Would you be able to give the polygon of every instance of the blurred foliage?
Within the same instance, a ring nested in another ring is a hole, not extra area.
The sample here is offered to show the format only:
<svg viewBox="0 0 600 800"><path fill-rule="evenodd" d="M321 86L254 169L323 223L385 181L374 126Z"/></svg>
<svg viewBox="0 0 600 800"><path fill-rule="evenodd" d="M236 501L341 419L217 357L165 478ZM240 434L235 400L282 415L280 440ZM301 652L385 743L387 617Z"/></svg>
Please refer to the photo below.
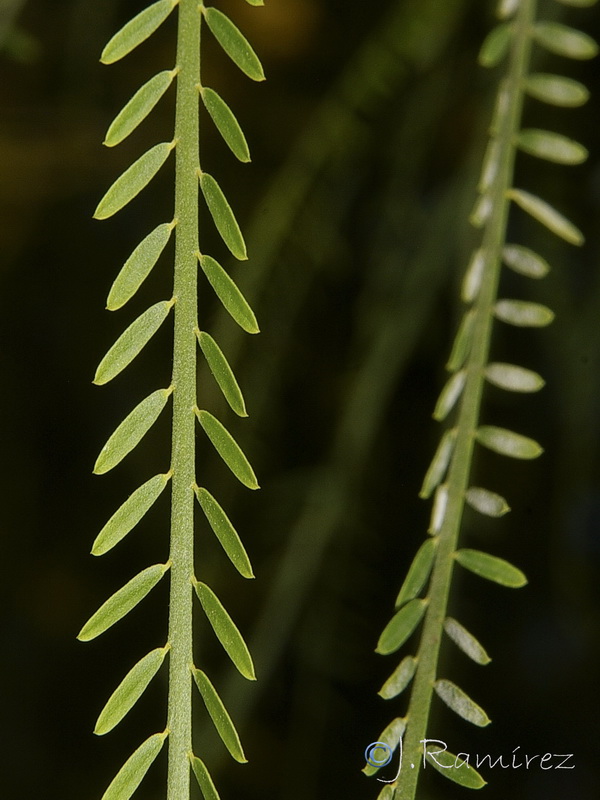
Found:
<svg viewBox="0 0 600 800"><path fill-rule="evenodd" d="M258 580L240 587L218 546L199 522L197 555L204 575L248 634L259 681L247 687L201 628L200 647L240 729L250 764L230 767L208 727L198 726L213 774L223 761L222 798L374 798L380 785L360 774L365 746L375 740L391 714L376 694L391 665L373 652L410 559L422 539L430 510L416 495L439 434L431 415L459 310L457 286L474 240L468 222L496 77L474 67L477 50L492 21L492 3L463 0L270 0L258 13L237 0L223 1L262 57L269 81L258 88L243 82L206 39L210 83L235 106L250 143L254 164L242 173L203 118L203 160L222 182L247 230L250 260L236 272L258 315L263 334L242 340L208 297L200 297L201 311L237 369L252 417L239 441L252 456L263 491L245 496L209 451L200 453L200 469L215 483L251 554ZM155 68L175 60L172 19L125 64L103 69L96 59L112 31L144 5L141 0L0 1L0 192L3 560L0 683L4 690L1 747L5 796L70 800L99 797L121 755L164 720L164 687L158 682L108 741L91 735L97 712L129 666L166 637L165 593L147 599L151 628L126 620L100 645L79 646L74 637L91 610L144 564L165 558L167 508L164 501L109 558L115 573L87 557L92 540L129 489L149 477L148 459L161 468L168 454L166 426L154 432L114 475L92 479L91 468L99 448L123 411L170 374L170 340L158 337L112 392L90 386L94 368L126 320L102 310L113 277L137 241L168 213L168 170L106 229L91 220L94 205L118 172L171 128L173 103L168 99L118 153L103 151L99 142L115 113ZM547 450L541 462L521 465L481 454L476 472L509 499L513 512L501 526L478 518L466 537L473 546L486 541L525 570L531 583L514 597L463 576L451 606L494 658L485 671L469 666L445 649L449 670L473 670L467 682L495 723L476 733L439 708L429 735L447 741L451 750L478 753L574 753L574 771L489 770L486 798L596 798L598 781L595 677L599 655L600 395L600 189L598 119L600 72L594 63L576 65L570 73L593 89L590 105L564 116L530 101L525 123L555 128L585 143L592 155L578 175L519 156L517 184L545 195L587 234L587 245L576 253L516 213L510 224L554 265L549 279L533 286L505 274L503 293L546 303L558 313L552 328L534 334L496 326L493 358L524 363L548 379L543 395L514 399L490 387L486 400L489 416L539 440ZM171 286L170 251L137 297L128 321ZM562 11L548 0L551 12L599 37L600 9ZM460 794L428 771L421 787L423 800ZM159 765L149 775L138 796L159 800L163 784ZM201 399L213 410L220 402L208 375ZM553 57L545 56L538 67L552 71Z"/></svg>

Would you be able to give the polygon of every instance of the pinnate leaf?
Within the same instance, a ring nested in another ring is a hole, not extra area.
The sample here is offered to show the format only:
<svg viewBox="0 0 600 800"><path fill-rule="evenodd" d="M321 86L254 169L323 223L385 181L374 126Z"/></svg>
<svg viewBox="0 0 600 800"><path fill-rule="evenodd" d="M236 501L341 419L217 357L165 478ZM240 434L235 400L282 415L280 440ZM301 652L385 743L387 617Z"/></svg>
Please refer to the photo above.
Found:
<svg viewBox="0 0 600 800"><path fill-rule="evenodd" d="M200 182L200 187L214 222L224 242L233 255L239 260L247 260L247 254L245 242L237 221L229 204L219 185L213 177L206 173L201 173L199 178Z"/></svg>
<svg viewBox="0 0 600 800"><path fill-rule="evenodd" d="M211 625L216 635L239 672L250 681L256 679L252 658L245 642L237 627L213 591L205 583L195 582L196 593Z"/></svg>
<svg viewBox="0 0 600 800"><path fill-rule="evenodd" d="M499 319L506 323L521 327L544 327L551 323L554 319L554 313L547 307L541 304L518 300L510 299L502 299L497 301L494 308L495 316Z"/></svg>
<svg viewBox="0 0 600 800"><path fill-rule="evenodd" d="M457 433L457 429L450 429L444 432L424 479L419 495L423 499L429 498L434 490L444 478L448 465L454 449Z"/></svg>
<svg viewBox="0 0 600 800"><path fill-rule="evenodd" d="M236 379L226 358L213 338L207 332L197 331L197 339L211 371L223 393L225 398L234 412L243 418L247 416L244 399Z"/></svg>
<svg viewBox="0 0 600 800"><path fill-rule="evenodd" d="M484 648L474 636L456 620L451 617L447 617L444 622L444 629L449 638L453 640L458 647L475 662L481 665L487 665L491 660Z"/></svg>
<svg viewBox="0 0 600 800"><path fill-rule="evenodd" d="M435 682L434 687L437 694L449 707L465 720L480 727L486 727L491 721L481 707L476 704L468 695L451 681L444 679L440 679Z"/></svg>
<svg viewBox="0 0 600 800"><path fill-rule="evenodd" d="M232 60L247 76L256 81L262 81L265 77L261 63L248 41L230 19L215 7L204 8L205 17L211 31L226 53Z"/></svg>
<svg viewBox="0 0 600 800"><path fill-rule="evenodd" d="M157 419L167 402L169 396L172 392L172 388L156 390L137 405L116 429L102 449L95 464L93 471L96 474L104 474L116 466L127 454L133 450Z"/></svg>
<svg viewBox="0 0 600 800"><path fill-rule="evenodd" d="M118 375L139 353L157 331L165 320L174 301L161 301L150 307L129 326L105 355L97 369L93 382L97 385L102 385L108 382Z"/></svg>
<svg viewBox="0 0 600 800"><path fill-rule="evenodd" d="M578 228L552 206L540 198L523 190L517 189L508 190L507 196L523 209L557 236L574 245L582 245L584 241L584 236Z"/></svg>
<svg viewBox="0 0 600 800"><path fill-rule="evenodd" d="M530 249L517 244L507 244L503 249L502 254L504 263L514 271L518 273L534 279L540 279L544 277L548 274L550 268L547 262L541 256Z"/></svg>
<svg viewBox="0 0 600 800"><path fill-rule="evenodd" d="M207 710L218 732L220 737L234 759L241 763L247 763L239 736L233 722L216 690L206 674L198 669L193 669L193 676L205 704Z"/></svg>
<svg viewBox="0 0 600 800"><path fill-rule="evenodd" d="M164 732L155 734L147 739L129 758L117 774L103 795L101 800L129 800L141 782L150 767L158 755L168 734Z"/></svg>
<svg viewBox="0 0 600 800"><path fill-rule="evenodd" d="M482 514L493 517L500 517L507 513L510 509L505 499L500 495L483 488L477 487L470 487L465 494L465 499L470 506Z"/></svg>
<svg viewBox="0 0 600 800"><path fill-rule="evenodd" d="M107 552L126 536L139 522L158 498L166 486L170 478L170 473L155 475L141 486L121 505L104 526L94 541L91 553L96 556L102 555Z"/></svg>
<svg viewBox="0 0 600 800"><path fill-rule="evenodd" d="M421 546L416 554L396 600L395 607L398 608L417 597L428 579L434 562L436 549L436 542L432 539L427 539Z"/></svg>
<svg viewBox="0 0 600 800"><path fill-rule="evenodd" d="M218 297L227 311L242 329L249 333L256 334L259 330L255 315L247 302L234 282L220 265L211 256L199 255L199 262L202 269Z"/></svg>
<svg viewBox="0 0 600 800"><path fill-rule="evenodd" d="M94 731L98 735L104 735L116 726L136 703L160 668L170 647L166 646L152 651L142 658L126 675L109 699L98 717Z"/></svg>
<svg viewBox="0 0 600 800"><path fill-rule="evenodd" d="M390 699L400 694L408 685L412 679L416 670L417 662L416 658L412 656L406 656L400 663L396 669L384 684L378 693L383 699Z"/></svg>
<svg viewBox="0 0 600 800"><path fill-rule="evenodd" d="M505 560L477 550L464 548L455 552L455 558L463 567L484 578L510 588L519 588L527 584L527 580L523 572Z"/></svg>
<svg viewBox="0 0 600 800"><path fill-rule="evenodd" d="M106 219L118 212L143 190L156 174L167 159L175 144L164 142L154 146L133 163L110 187L98 205L94 213L94 219Z"/></svg>
<svg viewBox="0 0 600 800"><path fill-rule="evenodd" d="M225 142L237 158L243 162L250 162L250 155L248 145L243 132L236 118L230 108L214 90L205 87L201 91L201 96L205 106Z"/></svg>
<svg viewBox="0 0 600 800"><path fill-rule="evenodd" d="M546 49L553 53L574 59L585 60L593 58L598 54L598 45L594 39L583 32L556 22L540 21L535 24L534 29L535 40Z"/></svg>
<svg viewBox="0 0 600 800"><path fill-rule="evenodd" d="M517 136L517 143L521 150L540 158L560 164L575 165L584 162L588 156L588 151L583 145L563 135L539 129L522 129Z"/></svg>
<svg viewBox="0 0 600 800"><path fill-rule="evenodd" d="M144 41L156 30L169 15L177 3L177 0L158 0L133 18L114 35L105 47L101 56L101 62L105 64L113 63L122 58Z"/></svg>
<svg viewBox="0 0 600 800"><path fill-rule="evenodd" d="M527 393L539 391L545 384L543 378L537 373L531 370L515 365L499 362L495 362L487 365L485 369L485 377L491 383L503 389L510 391Z"/></svg>
<svg viewBox="0 0 600 800"><path fill-rule="evenodd" d="M255 474L244 453L227 430L212 414L204 410L196 411L199 422L221 457L240 482L251 489L259 489Z"/></svg>
<svg viewBox="0 0 600 800"><path fill-rule="evenodd" d="M170 86L176 74L176 70L166 70L160 72L144 84L133 96L119 113L109 127L105 139L104 144L109 147L113 147L123 141L147 116Z"/></svg>
<svg viewBox="0 0 600 800"><path fill-rule="evenodd" d="M220 800L220 797L208 770L203 761L197 757L192 755L191 758L191 766L203 796L204 800Z"/></svg>
<svg viewBox="0 0 600 800"><path fill-rule="evenodd" d="M211 494L205 488L197 487L194 492L210 525L230 560L243 577L248 578L254 577L249 558L238 534L222 508Z"/></svg>
<svg viewBox="0 0 600 800"><path fill-rule="evenodd" d="M581 83L573 79L558 75L543 73L533 73L526 78L525 87L529 95L543 102L560 107L577 107L586 103L589 98L589 90Z"/></svg>
<svg viewBox="0 0 600 800"><path fill-rule="evenodd" d="M415 630L424 615L427 603L424 599L413 599L399 610L385 627L380 637L375 651L380 654L385 655L392 653L399 649Z"/></svg>
<svg viewBox="0 0 600 800"><path fill-rule="evenodd" d="M438 772L450 780L466 788L479 789L486 785L486 783L476 770L467 761L447 751L445 743L437 740L426 740L425 748L425 755L427 763L431 764ZM436 745L442 745L443 749L436 749Z"/></svg>
<svg viewBox="0 0 600 800"><path fill-rule="evenodd" d="M532 459L537 457L544 451L537 442L530 438L509 430L495 426L480 426L477 431L476 437L479 442L488 448L500 454L515 458L524 459Z"/></svg>
<svg viewBox="0 0 600 800"><path fill-rule="evenodd" d="M170 564L156 564L145 569L139 573L120 589L116 592L97 610L83 627L77 638L81 641L88 641L100 635L132 610L151 590L160 580L168 569Z"/></svg>
<svg viewBox="0 0 600 800"><path fill-rule="evenodd" d="M111 288L107 301L107 309L112 311L121 307L135 294L154 266L168 242L174 227L174 223L163 223L158 226L140 242L125 263Z"/></svg>

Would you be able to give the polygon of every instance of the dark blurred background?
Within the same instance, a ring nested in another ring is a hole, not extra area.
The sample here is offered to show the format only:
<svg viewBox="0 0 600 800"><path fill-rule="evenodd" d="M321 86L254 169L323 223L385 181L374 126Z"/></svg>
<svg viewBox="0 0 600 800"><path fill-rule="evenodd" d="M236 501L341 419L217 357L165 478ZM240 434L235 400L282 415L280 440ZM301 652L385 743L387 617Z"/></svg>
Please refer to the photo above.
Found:
<svg viewBox="0 0 600 800"><path fill-rule="evenodd" d="M406 696L385 703L375 694L399 660L373 653L403 577L428 525L429 505L416 497L442 429L430 418L460 311L457 286L478 235L468 225L498 74L476 67L477 50L493 22L494 3L471 0L271 0L258 10L238 0L215 3L230 14L260 53L269 81L258 86L245 79L205 36L203 80L226 98L245 129L254 160L249 166L235 162L203 113L201 162L223 185L247 234L250 261L230 265L206 213L201 216L201 247L229 266L253 304L263 333L250 338L225 319L206 284L200 288L201 325L215 335L237 371L251 419L233 420L205 370L200 374L200 404L221 416L250 455L263 490L244 491L199 437L198 476L224 504L246 543L258 579L245 583L235 572L198 514L197 574L215 589L250 642L260 680L251 686L236 674L198 612L197 661L209 672L238 725L250 764L232 763L197 703L195 741L225 800L375 799L381 785L361 775L364 749L405 706ZM0 0L0 246L2 579L0 685L2 798L97 799L136 744L166 724L164 671L116 731L99 740L91 732L107 696L137 659L166 640L167 584L161 585L128 618L90 645L75 641L81 625L101 602L141 568L167 558L167 492L141 525L101 561L88 556L92 540L128 493L169 463L167 416L117 470L97 479L91 466L108 435L139 398L170 381L171 336L166 325L131 367L105 388L90 384L97 364L122 329L150 304L171 295L172 249L168 249L134 300L114 315L103 310L106 296L119 268L143 235L172 216L172 174L167 167L129 207L106 223L91 220L97 201L117 175L150 145L173 137L173 92L164 98L145 123L115 151L100 146L109 122L143 81L174 64L175 16L127 59L109 68L98 64L99 53L113 32L145 5L139 0ZM519 396L487 389L483 419L535 437L546 449L542 459L524 464L479 452L475 482L507 496L513 512L501 521L467 514L463 542L509 559L527 572L530 585L514 592L456 573L450 609L482 642L494 660L484 670L447 645L440 670L484 706L494 724L475 730L435 702L429 733L455 752L505 754L573 753L574 770L483 770L487 800L597 798L600 515L599 450L600 403L599 62L575 62L537 53L535 67L579 78L593 91L588 107L564 111L528 101L525 122L579 138L592 153L586 165L566 169L519 155L517 185L546 197L585 231L587 243L576 251L514 211L509 237L539 250L554 267L543 283L504 274L501 294L548 303L558 315L550 329L529 331L496 324L492 357L537 369L548 381L542 394ZM569 9L549 0L542 13L600 35L600 9ZM467 794L427 769L419 793L424 800ZM164 798L164 759L158 759L135 797Z"/></svg>

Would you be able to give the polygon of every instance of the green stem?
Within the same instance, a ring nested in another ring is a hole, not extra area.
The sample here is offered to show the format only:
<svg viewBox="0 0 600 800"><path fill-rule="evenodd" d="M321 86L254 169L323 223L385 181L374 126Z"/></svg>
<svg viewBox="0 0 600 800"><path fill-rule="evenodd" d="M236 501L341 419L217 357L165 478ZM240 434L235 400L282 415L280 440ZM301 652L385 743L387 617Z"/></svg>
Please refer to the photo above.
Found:
<svg viewBox="0 0 600 800"><path fill-rule="evenodd" d="M403 766L394 800L413 800L423 757L422 741L427 737L427 727L454 562L453 555L457 547L464 504L464 496L469 484L475 433L479 422L485 367L487 363L493 322L493 308L496 300L501 263L501 253L505 238L509 204L506 194L512 183L515 155L514 139L519 129L523 102L522 86L528 69L531 45L531 30L535 16L537 0L522 0L516 17L508 74L504 87L507 105L499 120L496 134L499 151L498 173L491 190L492 211L486 225L482 245L486 258L484 278L474 307L475 317L469 357L466 365L467 377L459 412L456 444L449 470L447 507L443 523L439 533L436 559L430 583L429 601L418 652L418 665L414 680L407 718L407 726L404 738Z"/></svg>
<svg viewBox="0 0 600 800"><path fill-rule="evenodd" d="M179 11L177 57L178 73L175 133L176 151L175 217L177 222L176 233L174 283L175 313L174 327L172 464L171 569L171 587L169 620L170 664L168 710L169 748L167 800L190 800L189 755L192 750L192 704L191 667L193 659L192 644L192 581L194 574L194 506L195 458L196 351L197 303L198 197L197 171L199 164L199 97L197 87L200 77L200 17L197 0L179 0Z"/></svg>

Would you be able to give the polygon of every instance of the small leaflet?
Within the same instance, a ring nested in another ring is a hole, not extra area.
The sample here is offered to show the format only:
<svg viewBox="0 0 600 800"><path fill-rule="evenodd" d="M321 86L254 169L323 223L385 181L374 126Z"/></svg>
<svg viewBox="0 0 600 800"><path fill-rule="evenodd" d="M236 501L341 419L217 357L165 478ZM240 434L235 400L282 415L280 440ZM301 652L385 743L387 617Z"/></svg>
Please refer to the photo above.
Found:
<svg viewBox="0 0 600 800"><path fill-rule="evenodd" d="M546 276L549 272L550 268L546 260L530 249L517 244L509 244L504 246L502 253L504 263L514 271L527 277L534 279L540 279Z"/></svg>
<svg viewBox="0 0 600 800"><path fill-rule="evenodd" d="M474 252L464 277L461 290L461 297L464 303L472 303L478 295L481 286L486 259L484 250L480 248Z"/></svg>
<svg viewBox="0 0 600 800"><path fill-rule="evenodd" d="M427 601L422 599L414 599L405 605L398 611L395 614L384 629L378 641L376 652L383 655L387 655L396 651L401 647L414 631L420 622L425 612Z"/></svg>
<svg viewBox="0 0 600 800"><path fill-rule="evenodd" d="M195 493L199 503L212 529L233 565L244 578L254 578L254 576L249 558L238 534L222 508L211 494L205 488L197 487Z"/></svg>
<svg viewBox="0 0 600 800"><path fill-rule="evenodd" d="M242 417L247 417L244 399L236 379L227 360L216 342L207 332L197 331L197 339L211 371L228 403L234 412Z"/></svg>
<svg viewBox="0 0 600 800"><path fill-rule="evenodd" d="M546 383L539 374L531 370L519 366L506 363L495 362L487 365L485 369L485 377L491 383L504 390L525 393L538 392Z"/></svg>
<svg viewBox="0 0 600 800"><path fill-rule="evenodd" d="M543 305L527 301L508 299L501 299L496 302L494 309L496 318L508 324L520 327L544 327L552 323L555 315L549 308Z"/></svg>
<svg viewBox="0 0 600 800"><path fill-rule="evenodd" d="M483 665L490 663L491 659L483 647L475 637L455 619L451 617L447 617L444 622L444 629L446 633L465 654L478 664Z"/></svg>
<svg viewBox="0 0 600 800"><path fill-rule="evenodd" d="M426 745L426 751L425 756L427 763L434 767L440 774L452 781L466 788L479 789L486 785L486 783L476 770L468 763L468 759L463 759L459 756L467 754L460 754L456 756L448 751L444 742L434 740L435 744L432 742ZM438 749L441 744L444 749Z"/></svg>
<svg viewBox="0 0 600 800"><path fill-rule="evenodd" d="M393 800L394 788L391 784L386 784L383 788L379 794L377 800Z"/></svg>
<svg viewBox="0 0 600 800"><path fill-rule="evenodd" d="M477 550L464 548L455 552L454 556L457 562L467 569L481 577L510 588L519 588L527 584L527 580L523 572L505 560Z"/></svg>
<svg viewBox="0 0 600 800"><path fill-rule="evenodd" d="M433 418L438 421L443 421L453 408L463 391L466 380L466 370L460 370L450 377L442 390L435 407L433 414Z"/></svg>
<svg viewBox="0 0 600 800"><path fill-rule="evenodd" d="M102 449L94 466L93 474L104 474L116 466L127 454L133 450L152 426L164 408L173 388L156 390L137 405L115 430Z"/></svg>
<svg viewBox="0 0 600 800"><path fill-rule="evenodd" d="M239 672L248 680L256 680L254 667L251 655L245 642L237 627L215 594L205 583L195 582L195 591L206 615L216 635Z"/></svg>
<svg viewBox="0 0 600 800"><path fill-rule="evenodd" d="M104 526L94 541L91 552L95 556L103 555L119 542L137 525L158 498L165 488L170 478L170 473L156 475L134 491L112 516Z"/></svg>
<svg viewBox="0 0 600 800"><path fill-rule="evenodd" d="M444 521L447 507L448 497L448 487L445 483L437 487L433 503L428 534L435 535L440 531Z"/></svg>
<svg viewBox="0 0 600 800"><path fill-rule="evenodd" d="M502 23L491 30L486 37L480 50L478 59L481 66L491 68L497 66L507 54L513 30L512 24L506 23Z"/></svg>
<svg viewBox="0 0 600 800"><path fill-rule="evenodd" d="M228 105L214 90L204 87L201 91L202 100L214 123L224 140L234 155L242 162L250 162L250 155L248 145L243 132L235 116Z"/></svg>
<svg viewBox="0 0 600 800"><path fill-rule="evenodd" d="M220 265L211 256L199 255L199 262L202 269L214 290L225 308L237 324L248 333L255 334L259 332L257 321L251 308L234 282Z"/></svg>
<svg viewBox="0 0 600 800"><path fill-rule="evenodd" d="M247 254L245 242L237 221L229 204L216 180L210 175L202 172L199 177L201 190L216 227L224 242L232 254L239 260L247 260Z"/></svg>
<svg viewBox="0 0 600 800"><path fill-rule="evenodd" d="M206 674L201 670L194 668L193 673L194 679L210 716L221 739L234 759L240 763L247 763L238 733L231 718L215 688Z"/></svg>
<svg viewBox="0 0 600 800"><path fill-rule="evenodd" d="M451 681L444 679L439 679L435 681L434 688L439 697L445 702L448 707L464 719L469 722L480 727L486 727L491 721L483 709L472 700L467 694Z"/></svg>
<svg viewBox="0 0 600 800"><path fill-rule="evenodd" d="M197 756L191 755L191 766L203 796L204 800L220 800L220 797L208 770L204 763Z"/></svg>
<svg viewBox="0 0 600 800"><path fill-rule="evenodd" d="M546 103L560 107L575 108L583 105L589 100L589 91L581 82L563 76L545 73L535 73L526 77L525 88L528 94L536 99Z"/></svg>
<svg viewBox="0 0 600 800"><path fill-rule="evenodd" d="M520 149L529 154L555 163L570 165L575 165L583 163L589 155L587 149L578 142L560 134L539 129L522 129L517 136L517 143Z"/></svg>
<svg viewBox="0 0 600 800"><path fill-rule="evenodd" d="M157 74L142 86L133 96L119 113L110 126L106 134L104 144L108 147L112 147L118 144L128 137L149 114L170 86L176 74L176 70L166 70Z"/></svg>
<svg viewBox="0 0 600 800"><path fill-rule="evenodd" d="M174 143L163 142L154 146L133 163L110 187L98 205L93 215L95 219L107 219L119 211L141 192L153 178L167 159L171 150L175 147Z"/></svg>
<svg viewBox="0 0 600 800"><path fill-rule="evenodd" d="M482 170L480 180L477 188L480 193L483 193L490 189L498 173L501 152L500 143L497 139L491 138L488 143L482 166Z"/></svg>
<svg viewBox="0 0 600 800"><path fill-rule="evenodd" d="M488 448L500 454L515 458L524 459L532 459L537 457L543 453L543 449L537 442L530 438L506 429L495 426L481 426L477 429L476 437L479 442Z"/></svg>
<svg viewBox="0 0 600 800"><path fill-rule="evenodd" d="M412 679L416 671L417 661L415 657L411 656L406 656L400 663L396 669L383 685L378 694L384 699L392 699L401 693L408 685Z"/></svg>
<svg viewBox="0 0 600 800"><path fill-rule="evenodd" d="M534 35L536 42L549 51L559 55L574 59L585 60L594 58L598 52L598 45L594 39L583 32L556 22L540 21L534 25Z"/></svg>
<svg viewBox="0 0 600 800"><path fill-rule="evenodd" d="M253 80L262 81L265 77L261 63L248 41L230 19L215 7L203 7L205 18L211 31L223 49L240 70Z"/></svg>
<svg viewBox="0 0 600 800"><path fill-rule="evenodd" d="M130 364L133 359L137 356L160 327L166 319L174 301L161 301L152 306L137 318L121 335L103 358L97 369L93 382L96 386L105 384L115 377Z"/></svg>
<svg viewBox="0 0 600 800"><path fill-rule="evenodd" d="M433 565L436 549L436 541L433 539L427 539L421 546L415 556L395 602L395 607L398 608L417 597L428 579Z"/></svg>
<svg viewBox="0 0 600 800"><path fill-rule="evenodd" d="M143 779L148 770L158 755L168 734L164 732L155 734L142 743L123 765L103 795L101 800L129 800Z"/></svg>
<svg viewBox="0 0 600 800"><path fill-rule="evenodd" d="M490 217L492 209L492 200L490 195L484 192L477 200L469 218L470 223L477 228L481 228Z"/></svg>
<svg viewBox="0 0 600 800"><path fill-rule="evenodd" d="M162 648L155 649L142 658L127 674L112 694L98 717L94 730L95 735L104 735L116 726L136 703L160 668L169 649L168 645Z"/></svg>
<svg viewBox="0 0 600 800"><path fill-rule="evenodd" d="M140 242L123 266L112 286L107 301L107 309L112 311L122 307L135 294L154 266L169 241L174 225L173 223L163 223L158 226Z"/></svg>
<svg viewBox="0 0 600 800"><path fill-rule="evenodd" d="M120 589L116 592L97 610L83 627L77 637L81 641L89 641L101 634L131 611L151 590L160 580L169 568L169 564L156 564L145 569L139 573Z"/></svg>
<svg viewBox="0 0 600 800"><path fill-rule="evenodd" d="M462 367L469 353L472 341L472 337L475 318L475 314L474 310L469 310L463 317L453 344L451 353L445 369L454 372Z"/></svg>
<svg viewBox="0 0 600 800"><path fill-rule="evenodd" d="M507 513L510 509L505 499L500 495L483 488L477 487L470 487L465 494L465 498L469 506L480 513L492 517L500 517Z"/></svg>
<svg viewBox="0 0 600 800"><path fill-rule="evenodd" d="M454 428L444 432L432 461L425 476L419 495L423 499L429 498L434 490L444 478L454 449L458 429Z"/></svg>
<svg viewBox="0 0 600 800"><path fill-rule="evenodd" d="M211 414L203 409L196 412L200 424L225 463L242 484L251 489L258 489L259 487L254 471L240 447L222 424Z"/></svg>
<svg viewBox="0 0 600 800"><path fill-rule="evenodd" d="M377 742L388 746L393 754L397 748L402 736L403 736L406 728L406 720L403 718L395 718L384 730L378 737ZM367 763L362 772L367 776L371 776L377 773L381 766ZM379 760L379 754L373 753L375 760Z"/></svg>
<svg viewBox="0 0 600 800"><path fill-rule="evenodd" d="M578 246L584 244L584 237L581 231L571 222L553 207L540 198L523 190L512 189L507 192L507 197L513 201L552 232L569 243Z"/></svg>
<svg viewBox="0 0 600 800"><path fill-rule="evenodd" d="M149 37L162 23L166 19L177 4L178 0L159 0L142 11L132 19L112 37L103 50L100 61L104 64L111 64L121 59Z"/></svg>

